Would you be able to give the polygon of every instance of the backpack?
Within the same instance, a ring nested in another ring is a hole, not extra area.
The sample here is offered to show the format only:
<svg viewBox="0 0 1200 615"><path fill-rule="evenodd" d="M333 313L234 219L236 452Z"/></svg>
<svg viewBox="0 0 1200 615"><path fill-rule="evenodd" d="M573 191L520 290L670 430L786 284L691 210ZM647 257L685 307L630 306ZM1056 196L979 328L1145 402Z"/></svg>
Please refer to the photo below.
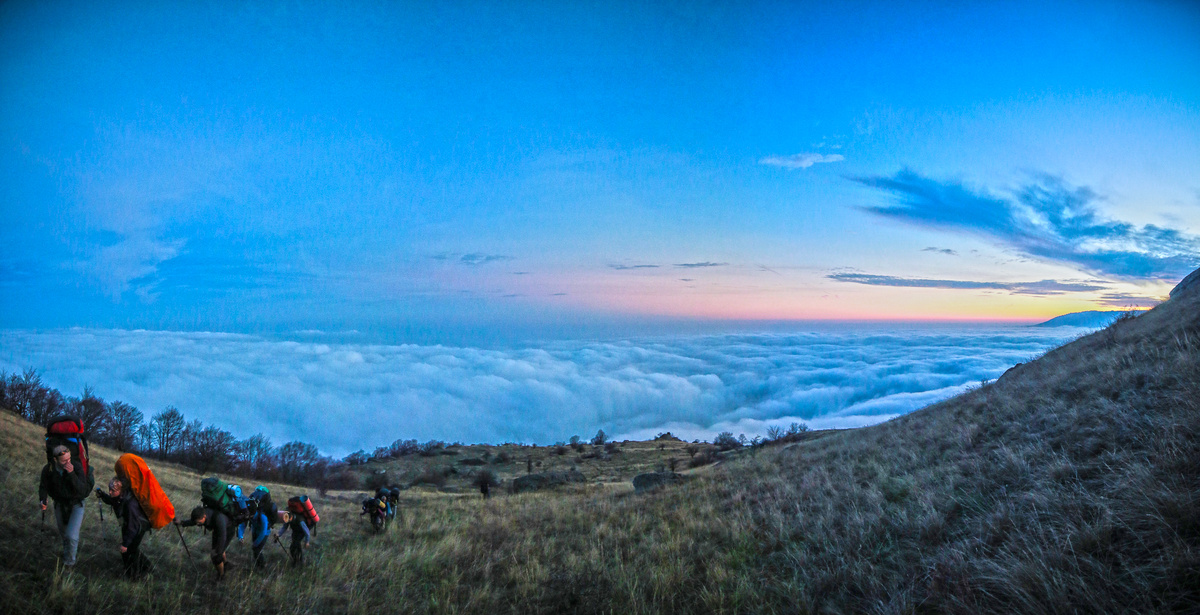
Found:
<svg viewBox="0 0 1200 615"><path fill-rule="evenodd" d="M380 498L375 497L365 499L362 504L364 513L367 513L373 516L377 514L384 514L384 512L386 505Z"/></svg>
<svg viewBox="0 0 1200 615"><path fill-rule="evenodd" d="M55 462L51 450L60 445L65 445L70 451L73 462L77 463L82 469L88 484L88 492L81 497L88 497L95 485L94 474L88 463L88 445L84 423L80 418L70 415L60 415L51 419L47 424L45 442L47 462L51 464Z"/></svg>
<svg viewBox="0 0 1200 615"><path fill-rule="evenodd" d="M257 502L242 495L240 487L236 485L231 485L214 476L201 480L201 501L203 505L226 514L237 524L245 523L254 517L257 512Z"/></svg>
<svg viewBox="0 0 1200 615"><path fill-rule="evenodd" d="M211 477L201 480L201 502L205 507L224 512L230 508L228 486L228 484L216 477Z"/></svg>
<svg viewBox="0 0 1200 615"><path fill-rule="evenodd" d="M320 520L311 501L306 494L289 498L288 503L288 511L289 511L304 518L307 524L310 528L314 527Z"/></svg>
<svg viewBox="0 0 1200 615"><path fill-rule="evenodd" d="M240 524L248 522L255 517L258 511L257 505L257 501L241 495L237 495L236 492L230 492L230 504L231 508L227 512L236 524Z"/></svg>
<svg viewBox="0 0 1200 615"><path fill-rule="evenodd" d="M118 476L124 479L132 494L138 502L150 523L151 528L160 529L170 523L175 516L174 507L143 459L131 453L125 453L117 461L114 468Z"/></svg>
<svg viewBox="0 0 1200 615"><path fill-rule="evenodd" d="M268 527L274 527L278 521L278 510L271 499L269 489L263 486L259 486L250 494L249 499L254 501L256 510L267 515Z"/></svg>

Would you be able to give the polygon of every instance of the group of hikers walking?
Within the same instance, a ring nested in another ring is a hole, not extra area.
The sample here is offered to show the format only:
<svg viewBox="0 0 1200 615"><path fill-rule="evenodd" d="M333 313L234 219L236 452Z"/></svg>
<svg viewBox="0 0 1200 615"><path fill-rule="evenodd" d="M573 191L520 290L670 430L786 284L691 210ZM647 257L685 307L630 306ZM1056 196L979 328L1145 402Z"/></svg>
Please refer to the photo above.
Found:
<svg viewBox="0 0 1200 615"><path fill-rule="evenodd" d="M291 539L288 557L293 566L302 565L304 550L308 547L320 519L308 496L291 497L282 510L273 503L269 489L260 485L248 496L244 496L239 486L226 483L214 477L201 480L201 504L191 511L190 518L182 521L176 518L174 508L143 459L131 453L122 454L115 465L115 476L107 483L107 491L95 487L94 468L89 466L84 424L79 418L63 416L50 420L46 435L47 463L40 474L39 503L43 516L51 508L62 543L62 564L68 571L76 565L85 501L94 491L101 501L111 507L120 527L120 550L124 575L134 578L150 570L150 560L139 550L147 532L174 524L184 549L190 555L181 527L199 527L212 532L211 560L218 578L223 578L229 565L227 550L234 536L243 541L247 525L250 530L253 567L260 569L265 567L264 549L271 538L283 548L280 538L290 532Z"/></svg>
<svg viewBox="0 0 1200 615"><path fill-rule="evenodd" d="M378 532L387 529L397 513L400 491L399 487L380 487L373 498L363 499L361 516L368 515L373 528Z"/></svg>
<svg viewBox="0 0 1200 615"><path fill-rule="evenodd" d="M280 510L272 501L269 489L259 485L250 496L244 496L240 486L228 484L212 476L201 482L201 505L192 510L188 520L174 522L180 527L200 527L212 533L212 546L210 558L219 578L223 577L228 567L227 550L235 535L240 542L244 541L246 527L250 529L253 567L260 569L265 567L264 550L271 539L283 546L279 539L290 531L291 539L288 555L293 567L303 564L303 552L309 545L319 519L306 495L288 499L288 509Z"/></svg>

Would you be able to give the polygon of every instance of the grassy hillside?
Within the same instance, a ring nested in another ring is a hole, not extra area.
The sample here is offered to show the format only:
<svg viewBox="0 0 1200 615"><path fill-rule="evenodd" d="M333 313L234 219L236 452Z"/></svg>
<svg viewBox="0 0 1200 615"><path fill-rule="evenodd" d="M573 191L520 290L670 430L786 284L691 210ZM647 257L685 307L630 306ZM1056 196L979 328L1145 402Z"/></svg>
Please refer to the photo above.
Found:
<svg viewBox="0 0 1200 615"><path fill-rule="evenodd" d="M879 426L808 437L801 441L749 451L660 491L639 495L603 477L623 477L625 471L598 469L588 483L561 491L491 498L418 489L405 492L404 518L385 535L370 535L350 493L316 500L325 523L303 571L284 568L278 546L265 575L248 571L249 546L231 547L236 569L218 586L205 559L207 537L191 532L192 559L185 558L173 532L156 532L146 548L158 569L141 583L119 580L115 525L110 517L102 527L91 501L77 571L64 577L54 571L58 542L51 525L40 527L35 504L36 472L43 462L39 428L0 413L4 461L0 466L0 601L15 612L286 612L290 613L707 612L968 612L973 613L1200 612L1200 293L1192 292L1015 368L995 383ZM180 509L191 508L199 477L178 467L152 464ZM97 450L98 468L110 468L115 454Z"/></svg>
<svg viewBox="0 0 1200 615"><path fill-rule="evenodd" d="M587 481L619 489L631 487L630 481L638 474L674 469L683 473L737 454L721 450L709 443L689 443L667 435L657 440L610 442L603 446L591 444L544 446L514 444L492 445L451 445L427 455L414 454L377 460L352 467L351 471L358 474L364 485L381 484L431 489L445 493L470 493L478 491L478 473L485 470L491 473L502 489L508 488L514 478L531 473L578 471ZM805 434L804 438L826 437L835 431L828 430Z"/></svg>

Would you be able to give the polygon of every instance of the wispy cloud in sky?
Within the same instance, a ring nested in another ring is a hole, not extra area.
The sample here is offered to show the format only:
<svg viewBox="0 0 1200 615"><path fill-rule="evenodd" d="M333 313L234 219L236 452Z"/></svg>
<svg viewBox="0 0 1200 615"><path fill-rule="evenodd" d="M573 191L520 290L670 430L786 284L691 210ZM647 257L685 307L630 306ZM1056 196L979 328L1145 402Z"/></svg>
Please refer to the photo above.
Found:
<svg viewBox="0 0 1200 615"><path fill-rule="evenodd" d="M641 269L658 268L660 265L652 264L636 264L632 265L616 264L608 264L609 267L615 270L632 270Z"/></svg>
<svg viewBox="0 0 1200 615"><path fill-rule="evenodd" d="M892 193L898 199L894 205L864 207L867 211L916 225L975 234L1040 260L1070 265L1092 274L1128 279L1176 280L1200 265L1200 238L1172 229L1149 224L1140 227L1106 218L1098 209L1099 196L1088 187L1071 187L1059 178L1044 176L1006 196L997 196L953 182L930 179L909 170L904 170L891 177L880 176L855 178L860 183Z"/></svg>
<svg viewBox="0 0 1200 615"><path fill-rule="evenodd" d="M927 247L922 250L924 252L932 252L947 255L953 256L957 256L958 254L955 250L946 248L939 248L930 246L932 247Z"/></svg>
<svg viewBox="0 0 1200 615"><path fill-rule="evenodd" d="M84 258L71 263L72 268L98 281L105 292L114 299L119 299L123 294L132 289L144 300L152 298L154 288L158 281L155 275L163 263L178 256L187 242L181 239L167 241L143 236L136 236L122 239L117 243L97 248Z"/></svg>
<svg viewBox="0 0 1200 615"><path fill-rule="evenodd" d="M465 254L445 253L434 255L432 258L439 261L452 262L468 266L475 266L484 265L495 262L499 262L513 260L513 257L505 255L474 252Z"/></svg>
<svg viewBox="0 0 1200 615"><path fill-rule="evenodd" d="M1005 290L1016 294L1039 295L1053 295L1074 292L1089 292L1107 289L1106 286L1083 282L1066 282L1054 280L1044 280L1033 282L1020 282L1012 283L913 278L857 273L834 273L826 277L836 281L878 286L921 288Z"/></svg>
<svg viewBox="0 0 1200 615"><path fill-rule="evenodd" d="M688 269L707 268L727 266L729 263L721 262L709 262L682 263L674 264L675 267Z"/></svg>
<svg viewBox="0 0 1200 615"><path fill-rule="evenodd" d="M1119 293L1115 292L1102 295L1100 303L1107 306L1124 308L1137 307L1145 308L1155 306L1165 298L1127 293Z"/></svg>
<svg viewBox="0 0 1200 615"><path fill-rule="evenodd" d="M88 383L103 397L130 402L149 415L173 404L190 417L217 424L243 438L261 431L278 443L301 438L337 455L406 438L491 442L516 441L550 443L602 429L615 437L651 437L667 429L683 437L709 439L720 431L761 435L768 426L802 422L818 427L851 427L879 422L946 398L1076 335L1079 331L1010 326L974 327L859 327L781 334L744 334L637 339L609 342L557 342L541 348L488 349L450 346L323 343L311 334L296 342L230 334L74 329L48 332L0 330L0 370L15 372L33 366L40 369L47 383L75 395Z"/></svg>
<svg viewBox="0 0 1200 615"><path fill-rule="evenodd" d="M799 153L791 155L772 155L764 157L759 160L759 164L780 167L788 169L802 169L807 168L819 163L829 163L842 161L846 158L839 154Z"/></svg>

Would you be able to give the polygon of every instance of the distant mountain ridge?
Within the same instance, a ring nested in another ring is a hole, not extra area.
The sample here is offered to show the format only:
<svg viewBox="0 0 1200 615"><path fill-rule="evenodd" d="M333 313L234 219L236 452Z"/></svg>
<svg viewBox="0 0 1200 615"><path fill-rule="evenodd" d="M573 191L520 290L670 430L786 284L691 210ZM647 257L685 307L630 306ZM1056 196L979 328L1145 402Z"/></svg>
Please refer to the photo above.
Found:
<svg viewBox="0 0 1200 615"><path fill-rule="evenodd" d="M1068 326L1090 328L1104 328L1115 322L1118 318L1127 313L1140 314L1146 310L1114 310L1110 311L1086 311L1066 314L1056 317L1044 322L1033 325L1039 327L1053 327Z"/></svg>

